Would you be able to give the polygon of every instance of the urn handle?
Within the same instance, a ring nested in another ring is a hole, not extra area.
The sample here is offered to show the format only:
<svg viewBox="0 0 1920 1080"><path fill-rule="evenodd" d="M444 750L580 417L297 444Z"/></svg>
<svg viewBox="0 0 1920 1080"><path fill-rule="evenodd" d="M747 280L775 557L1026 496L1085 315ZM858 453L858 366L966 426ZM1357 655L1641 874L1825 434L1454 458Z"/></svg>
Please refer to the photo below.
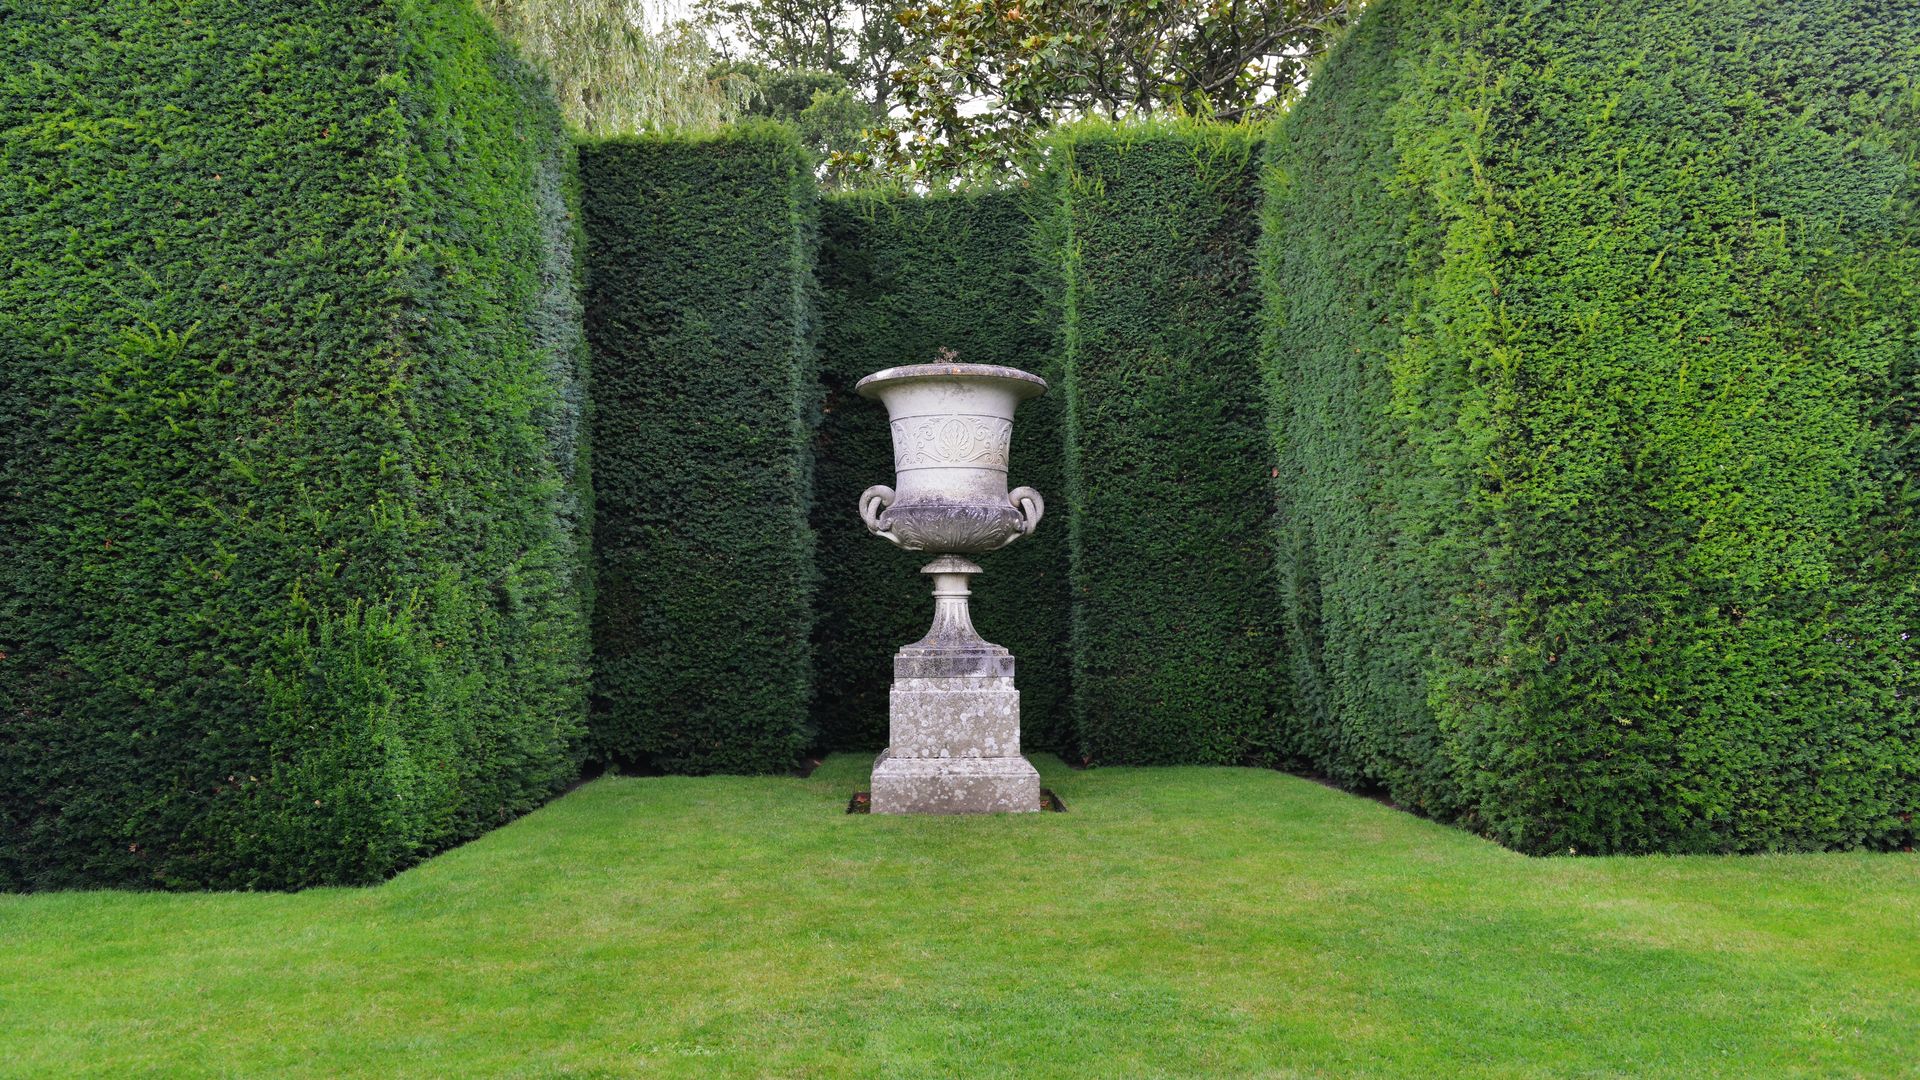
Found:
<svg viewBox="0 0 1920 1080"><path fill-rule="evenodd" d="M1022 486L1010 491L1008 497L1011 504L1021 512L1020 536L1031 536L1044 514L1045 510L1044 500L1038 491L1030 487Z"/></svg>
<svg viewBox="0 0 1920 1080"><path fill-rule="evenodd" d="M898 544L899 538L884 528L879 517L895 500L896 494L893 488L883 485L874 485L864 490L859 497L859 513L870 533Z"/></svg>

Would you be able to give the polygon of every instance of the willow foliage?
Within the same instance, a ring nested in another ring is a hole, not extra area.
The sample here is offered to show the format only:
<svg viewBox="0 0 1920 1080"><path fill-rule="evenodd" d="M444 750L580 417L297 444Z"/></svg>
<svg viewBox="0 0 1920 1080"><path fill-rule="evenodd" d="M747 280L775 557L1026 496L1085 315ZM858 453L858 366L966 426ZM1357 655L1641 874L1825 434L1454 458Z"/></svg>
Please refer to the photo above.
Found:
<svg viewBox="0 0 1920 1080"><path fill-rule="evenodd" d="M704 37L682 22L655 29L649 26L646 6L633 0L479 0L479 6L548 76L564 114L573 126L589 135L606 136L654 130L712 130L737 117L746 95L746 86L737 80L708 78L714 59Z"/></svg>

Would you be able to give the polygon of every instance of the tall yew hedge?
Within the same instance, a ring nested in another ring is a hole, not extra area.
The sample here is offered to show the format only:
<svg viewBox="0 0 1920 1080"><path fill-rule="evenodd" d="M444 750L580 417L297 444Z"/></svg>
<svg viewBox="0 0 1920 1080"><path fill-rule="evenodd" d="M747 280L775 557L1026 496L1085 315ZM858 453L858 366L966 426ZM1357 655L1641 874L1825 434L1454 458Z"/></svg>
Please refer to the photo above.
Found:
<svg viewBox="0 0 1920 1080"><path fill-rule="evenodd" d="M1066 416L1066 511L1071 560L1074 717L1086 757L1105 763L1233 763L1274 761L1285 697L1279 607L1272 575L1270 457L1257 355L1259 302L1254 263L1258 221L1258 141L1248 129L1183 123L1071 129L1053 142L1039 192L1040 254L1054 275L1048 298L1059 321Z"/></svg>
<svg viewBox="0 0 1920 1080"><path fill-rule="evenodd" d="M1060 417L1064 409L1051 332L1042 319L1024 195L1012 189L930 196L863 192L823 200L819 270L822 294L820 348L825 410L815 444L817 466L812 521L818 538L821 581L814 641L819 692L813 708L821 744L830 748L878 748L885 745L893 652L924 634L933 614L928 580L917 573L928 556L900 551L868 534L856 511L857 495L870 484L893 484L893 457L884 407L853 394L853 383L877 369L932 361L946 349L961 362L998 363L1029 370L1056 383L1048 394L1019 406L1012 455L1012 483L1033 486L1063 509ZM986 572L974 581L973 618L982 635L1016 653L1024 747L1066 750L1071 742L1068 711L1066 515L1050 514L1034 535L979 560Z"/></svg>
<svg viewBox="0 0 1920 1080"><path fill-rule="evenodd" d="M534 806L575 775L585 709L583 375L573 256L571 148L544 90L466 3L257 0L56 0L13 8L0 23L0 254L0 713L0 886L280 887L369 881Z"/></svg>
<svg viewBox="0 0 1920 1080"><path fill-rule="evenodd" d="M1920 20L1874 0L1749 0L1669 5L1374 0L1273 135L1195 122L1072 126L1047 143L1029 182L1008 190L815 196L812 166L792 131L773 125L592 143L576 154L544 89L465 0L47 0L0 16L0 629L0 886L286 887L370 881L537 805L592 756L618 766L687 773L784 771L806 750L884 743L891 653L928 625L923 560L866 535L854 498L893 476L883 411L851 390L870 371L944 356L1034 370L1053 390L1020 411L1012 477L1050 497L1041 532L983 560L975 622L1019 657L1026 743L1101 763L1300 763L1529 852L1723 852L1912 844L1920 773Z"/></svg>
<svg viewBox="0 0 1920 1080"><path fill-rule="evenodd" d="M1633 8L1592 0L1532 6L1379 0L1328 62L1272 147L1265 258L1284 590L1300 719L1291 747L1345 782L1381 784L1401 803L1464 822L1527 852L1748 851L1910 843L1920 802L1920 588L1915 545L1916 369L1920 367L1920 24L1896 5L1847 0L1752 0Z"/></svg>
<svg viewBox="0 0 1920 1080"><path fill-rule="evenodd" d="M817 380L812 351L812 269L816 227L811 166L792 131L768 123L706 137L650 136L601 142L581 149L589 255L587 330L595 366L596 596L593 741L597 754L616 764L678 772L766 772L791 768L808 742L813 542L807 524L812 416L817 412Z"/></svg>

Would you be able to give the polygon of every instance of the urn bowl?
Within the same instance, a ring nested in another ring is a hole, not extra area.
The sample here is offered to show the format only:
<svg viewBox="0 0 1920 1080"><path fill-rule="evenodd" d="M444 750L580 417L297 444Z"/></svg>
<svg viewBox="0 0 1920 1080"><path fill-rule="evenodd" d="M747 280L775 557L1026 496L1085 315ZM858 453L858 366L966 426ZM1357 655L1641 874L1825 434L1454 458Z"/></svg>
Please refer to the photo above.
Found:
<svg viewBox="0 0 1920 1080"><path fill-rule="evenodd" d="M1040 377L1009 367L983 364L929 364L889 368L868 376L855 385L859 395L879 401L888 409L896 474L895 487L876 485L862 494L860 510L869 530L907 550L970 555L998 549L1031 532L1044 512L1044 502L1032 488L1007 488L1014 408L1020 401L1043 394L1048 386Z"/></svg>

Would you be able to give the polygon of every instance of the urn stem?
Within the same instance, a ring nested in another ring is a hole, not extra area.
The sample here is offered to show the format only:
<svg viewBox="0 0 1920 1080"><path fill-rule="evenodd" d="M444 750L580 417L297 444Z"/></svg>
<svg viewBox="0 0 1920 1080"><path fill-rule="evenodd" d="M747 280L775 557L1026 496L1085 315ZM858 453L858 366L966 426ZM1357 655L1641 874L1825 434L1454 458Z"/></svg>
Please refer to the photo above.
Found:
<svg viewBox="0 0 1920 1080"><path fill-rule="evenodd" d="M934 615L932 625L922 644L949 647L985 643L979 636L971 621L969 604L971 576L982 572L981 567L969 560L955 555L943 555L923 567L921 572L933 578Z"/></svg>

